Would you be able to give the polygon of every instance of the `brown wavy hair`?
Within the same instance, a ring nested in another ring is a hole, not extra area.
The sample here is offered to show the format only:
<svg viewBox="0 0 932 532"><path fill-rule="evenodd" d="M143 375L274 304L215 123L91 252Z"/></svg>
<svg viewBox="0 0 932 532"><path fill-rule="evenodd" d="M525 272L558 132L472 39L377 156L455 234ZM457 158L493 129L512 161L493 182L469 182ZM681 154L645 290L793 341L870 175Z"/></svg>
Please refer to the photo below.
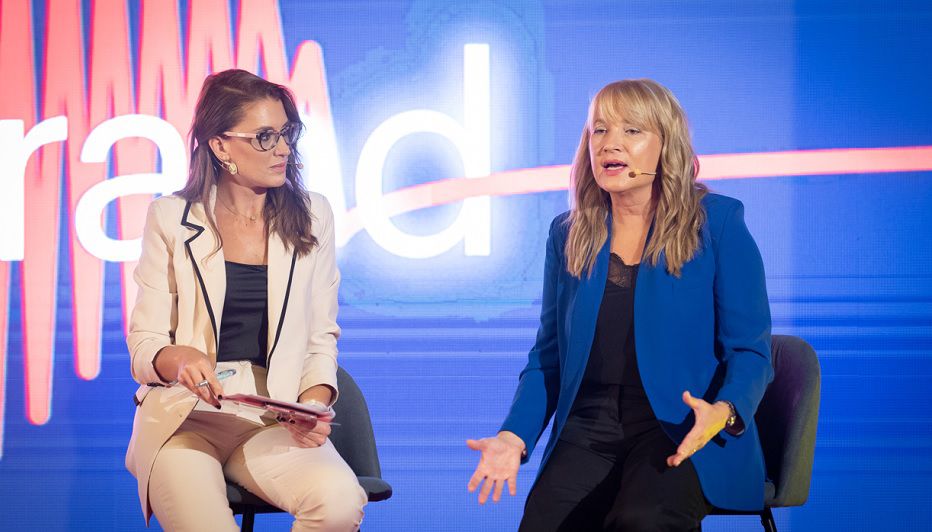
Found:
<svg viewBox="0 0 932 532"><path fill-rule="evenodd" d="M590 274L598 253L608 238L606 222L611 206L609 194L598 186L593 175L589 151L589 141L595 112L613 122L623 119L634 126L659 135L662 146L652 192L654 215L652 236L645 247L642 259L655 266L663 254L668 273L679 277L684 264L694 256L700 245L700 229L705 220L705 212L700 202L708 190L705 185L697 182L698 162L691 143L686 115L675 97L667 88L652 80L638 79L613 82L601 89L590 104L588 116L571 170L571 211L567 221L569 232L565 248L568 271L578 278Z"/></svg>
<svg viewBox="0 0 932 532"><path fill-rule="evenodd" d="M232 69L209 75L205 80L196 105L194 118L189 135L190 157L189 175L185 187L175 194L191 202L200 202L205 208L208 224L217 237L218 245L214 252L220 249L222 242L213 213L208 209L211 189L220 182L221 164L208 145L209 140L233 128L243 117L246 106L256 101L269 98L281 101L290 123L302 124L293 95L286 87L267 81L245 70ZM300 256L307 255L318 242L311 230L310 198L300 179L298 167L288 164L283 186L267 189L263 214L268 234L275 232L285 245ZM299 163L299 153L292 147L290 162Z"/></svg>

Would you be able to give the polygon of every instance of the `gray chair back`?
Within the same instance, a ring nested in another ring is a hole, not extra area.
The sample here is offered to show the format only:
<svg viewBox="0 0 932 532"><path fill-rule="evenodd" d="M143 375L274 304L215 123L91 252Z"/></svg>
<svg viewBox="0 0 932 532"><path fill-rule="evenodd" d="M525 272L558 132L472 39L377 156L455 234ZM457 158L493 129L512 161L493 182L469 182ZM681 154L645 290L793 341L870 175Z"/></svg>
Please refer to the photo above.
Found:
<svg viewBox="0 0 932 532"><path fill-rule="evenodd" d="M360 388L350 374L340 367L337 373L339 397L335 406L336 416L334 421L340 425L332 427L330 439L341 455L357 476L360 483L367 493L371 502L384 500L390 497L392 493L391 486L381 479L381 469L368 406Z"/></svg>
<svg viewBox="0 0 932 532"><path fill-rule="evenodd" d="M773 498L766 501L767 507L801 506L808 498L812 473L820 398L821 369L814 349L803 339L793 336L773 335L772 340L772 362L774 369L774 379L767 389L755 416L760 436L768 477L774 484L775 492Z"/></svg>

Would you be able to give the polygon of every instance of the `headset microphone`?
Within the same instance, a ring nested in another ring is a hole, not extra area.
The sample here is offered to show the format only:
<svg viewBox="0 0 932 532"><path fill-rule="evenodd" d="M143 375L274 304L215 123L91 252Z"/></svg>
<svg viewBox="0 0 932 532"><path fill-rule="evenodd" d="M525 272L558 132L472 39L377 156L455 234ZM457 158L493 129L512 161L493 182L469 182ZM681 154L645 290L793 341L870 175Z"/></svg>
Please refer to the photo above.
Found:
<svg viewBox="0 0 932 532"><path fill-rule="evenodd" d="M628 174L629 179L630 178L634 178L638 175L651 175L655 176L657 172L643 172L638 168L634 167Z"/></svg>

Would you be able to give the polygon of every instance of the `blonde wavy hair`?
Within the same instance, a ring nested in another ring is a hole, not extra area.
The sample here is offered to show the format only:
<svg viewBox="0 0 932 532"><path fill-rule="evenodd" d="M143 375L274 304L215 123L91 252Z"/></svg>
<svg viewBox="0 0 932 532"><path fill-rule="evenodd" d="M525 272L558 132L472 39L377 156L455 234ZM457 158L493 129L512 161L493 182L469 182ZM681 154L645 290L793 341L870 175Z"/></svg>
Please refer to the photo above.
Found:
<svg viewBox="0 0 932 532"><path fill-rule="evenodd" d="M565 247L568 271L577 278L591 274L598 253L608 238L606 222L611 206L609 194L598 186L593 174L589 150L589 141L593 123L593 117L597 114L612 122L624 121L643 130L653 132L661 138L661 152L653 184L652 199L654 214L653 231L642 256L655 267L663 254L667 272L679 278L684 264L694 256L700 245L700 229L705 220L705 212L700 202L709 189L696 181L698 161L691 144L686 116L677 99L667 88L652 80L637 79L613 82L601 89L590 104L588 116L571 170L571 211L567 221L569 232Z"/></svg>

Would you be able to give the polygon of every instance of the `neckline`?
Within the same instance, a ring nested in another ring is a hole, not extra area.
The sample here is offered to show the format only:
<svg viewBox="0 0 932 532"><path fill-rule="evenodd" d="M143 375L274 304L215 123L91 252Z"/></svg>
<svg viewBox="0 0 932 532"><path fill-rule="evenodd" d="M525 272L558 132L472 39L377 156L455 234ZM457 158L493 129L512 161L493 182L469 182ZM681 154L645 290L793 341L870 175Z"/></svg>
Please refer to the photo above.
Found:
<svg viewBox="0 0 932 532"><path fill-rule="evenodd" d="M244 267L264 269L267 269L268 265L266 264L251 264L243 263L227 260L223 261L227 264Z"/></svg>
<svg viewBox="0 0 932 532"><path fill-rule="evenodd" d="M619 255L613 252L610 252L610 258L614 258L624 266L626 267L633 268L640 266L640 262L632 264L629 264L624 261Z"/></svg>

